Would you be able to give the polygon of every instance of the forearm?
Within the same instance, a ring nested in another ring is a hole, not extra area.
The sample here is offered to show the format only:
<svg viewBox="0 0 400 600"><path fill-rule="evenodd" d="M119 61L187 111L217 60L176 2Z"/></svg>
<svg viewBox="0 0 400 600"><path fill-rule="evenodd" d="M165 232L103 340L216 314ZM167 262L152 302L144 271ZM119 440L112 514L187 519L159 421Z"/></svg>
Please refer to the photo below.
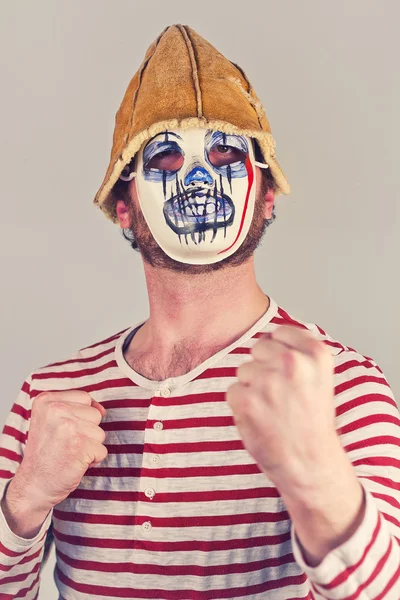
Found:
<svg viewBox="0 0 400 600"><path fill-rule="evenodd" d="M329 552L349 539L362 523L365 510L365 501L363 489L351 464L342 447L338 448L328 465L318 468L303 481L289 485L282 482L280 493L284 501L290 516L306 561L312 567L318 566Z"/></svg>
<svg viewBox="0 0 400 600"><path fill-rule="evenodd" d="M40 530L49 512L50 508L45 508L38 505L33 497L29 495L28 489L20 483L15 475L12 481L11 481L1 502L1 508L8 525L12 532L21 538L30 539L34 538Z"/></svg>

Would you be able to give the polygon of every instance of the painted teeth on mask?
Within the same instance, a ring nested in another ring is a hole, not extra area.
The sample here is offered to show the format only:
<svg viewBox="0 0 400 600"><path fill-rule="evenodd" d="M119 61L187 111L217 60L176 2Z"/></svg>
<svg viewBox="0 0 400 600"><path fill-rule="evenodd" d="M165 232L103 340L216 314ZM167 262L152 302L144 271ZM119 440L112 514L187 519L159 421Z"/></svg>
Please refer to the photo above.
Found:
<svg viewBox="0 0 400 600"><path fill-rule="evenodd" d="M228 220L231 215L232 209L230 205L219 198L217 200L217 209L215 212L215 198L208 196L208 201L201 203L197 201L192 202L185 199L179 203L178 199L173 200L173 205L168 205L168 214L171 219L176 219L177 224L183 224L192 221L197 222L199 218L204 219L205 222L211 222L217 220L217 222ZM215 215L217 212L217 217L215 220Z"/></svg>

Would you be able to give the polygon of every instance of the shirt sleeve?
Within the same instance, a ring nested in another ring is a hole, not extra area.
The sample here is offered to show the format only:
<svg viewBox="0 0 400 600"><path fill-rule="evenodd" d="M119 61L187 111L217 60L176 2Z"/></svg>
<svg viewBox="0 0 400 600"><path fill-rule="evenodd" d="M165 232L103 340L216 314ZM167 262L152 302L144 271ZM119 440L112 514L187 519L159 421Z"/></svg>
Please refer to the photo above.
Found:
<svg viewBox="0 0 400 600"><path fill-rule="evenodd" d="M47 538L52 519L53 508L48 514L39 532L34 538L26 539L15 534L9 527L0 504L0 599L10 600L16 597L30 599L37 598L40 584L40 573L43 556L46 547L48 553L51 540ZM0 437L0 499L2 500L10 483L22 460L31 416L31 395L30 391L31 374L24 382L7 418Z"/></svg>
<svg viewBox="0 0 400 600"><path fill-rule="evenodd" d="M400 596L400 415L393 393L381 370L372 359L346 352L336 365L335 374L341 373L335 389L336 413L336 428L342 444L350 459L363 488L366 502L363 521L350 538L327 554L319 565L312 567L307 564L293 524L291 528L291 538L295 560L307 575L316 600L347 600L354 598L365 600L399 600Z"/></svg>

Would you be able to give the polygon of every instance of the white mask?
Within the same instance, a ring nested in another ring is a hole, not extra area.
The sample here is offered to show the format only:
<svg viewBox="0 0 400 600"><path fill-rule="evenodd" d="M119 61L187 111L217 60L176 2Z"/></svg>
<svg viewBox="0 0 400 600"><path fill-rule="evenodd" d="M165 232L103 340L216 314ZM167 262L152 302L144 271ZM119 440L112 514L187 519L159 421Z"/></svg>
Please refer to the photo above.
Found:
<svg viewBox="0 0 400 600"><path fill-rule="evenodd" d="M120 178L128 180L136 175L136 189L141 209L150 230L156 241L166 254L177 261L190 264L211 264L229 257L240 247L246 237L253 217L255 198L255 165L268 167L255 162L252 140L250 137L197 128L192 129L164 131L143 144L136 157L136 173L129 174L129 165L124 170Z"/></svg>

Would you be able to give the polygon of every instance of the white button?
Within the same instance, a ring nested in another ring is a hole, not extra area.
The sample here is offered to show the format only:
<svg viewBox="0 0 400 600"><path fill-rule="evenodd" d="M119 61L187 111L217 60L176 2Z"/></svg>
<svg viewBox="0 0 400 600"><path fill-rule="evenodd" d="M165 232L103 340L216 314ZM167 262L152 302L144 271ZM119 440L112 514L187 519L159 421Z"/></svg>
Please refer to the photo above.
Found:
<svg viewBox="0 0 400 600"><path fill-rule="evenodd" d="M149 498L150 499L154 498L155 494L155 490L152 488L146 488L144 492L145 496Z"/></svg>
<svg viewBox="0 0 400 600"><path fill-rule="evenodd" d="M157 464L159 463L160 459L161 458L157 455L152 455L150 459L152 463Z"/></svg>
<svg viewBox="0 0 400 600"><path fill-rule="evenodd" d="M163 428L163 423L161 422L155 422L153 426L154 429L157 430L162 430Z"/></svg>
<svg viewBox="0 0 400 600"><path fill-rule="evenodd" d="M162 396L165 397L169 397L171 394L171 390L169 388L165 388L167 389L162 390Z"/></svg>
<svg viewBox="0 0 400 600"><path fill-rule="evenodd" d="M150 531L152 527L151 522L147 521L148 522L144 522L141 527L142 527L143 532L144 531Z"/></svg>

